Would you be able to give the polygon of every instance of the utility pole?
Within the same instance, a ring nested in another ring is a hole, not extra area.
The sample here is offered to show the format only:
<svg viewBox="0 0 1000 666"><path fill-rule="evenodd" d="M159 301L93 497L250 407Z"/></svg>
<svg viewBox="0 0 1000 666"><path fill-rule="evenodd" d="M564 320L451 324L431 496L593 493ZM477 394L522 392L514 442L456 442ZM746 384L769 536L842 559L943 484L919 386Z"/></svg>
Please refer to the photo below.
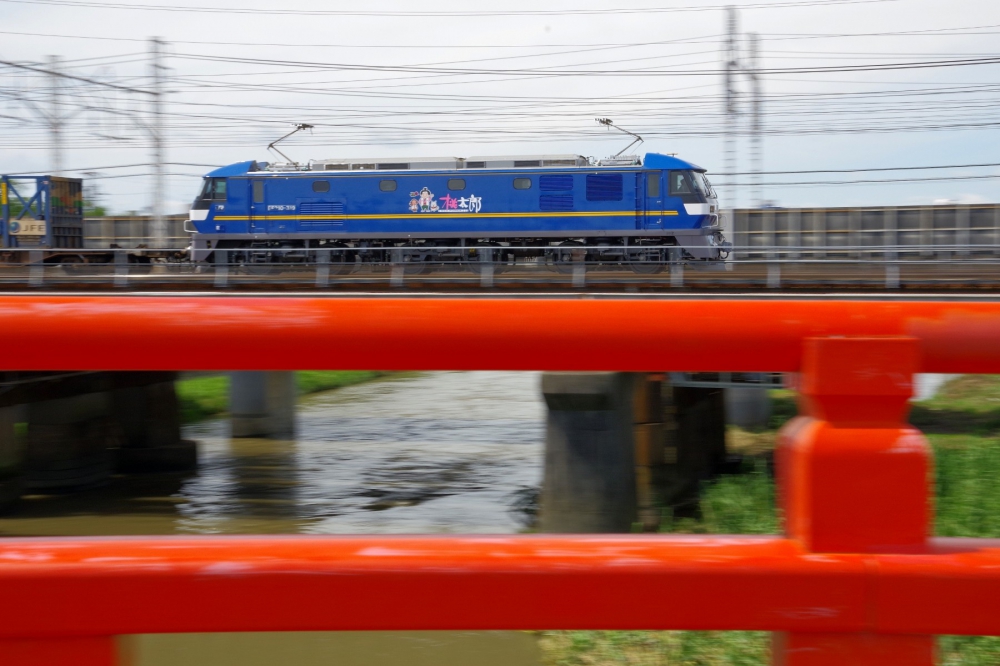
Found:
<svg viewBox="0 0 1000 666"><path fill-rule="evenodd" d="M757 33L748 34L749 42L749 70L752 87L751 132L751 154L753 177L753 192L756 207L762 207L764 203L762 183L762 103L759 52L759 42Z"/></svg>
<svg viewBox="0 0 1000 666"><path fill-rule="evenodd" d="M724 150L726 158L726 166L729 176L729 208L734 211L738 206L737 188L738 184L736 152L737 148L737 118L738 114L736 82L736 77L739 70L739 61L737 35L737 13L734 7L727 7L727 20L728 28L726 46L726 55L724 85L725 89L725 125Z"/></svg>
<svg viewBox="0 0 1000 666"><path fill-rule="evenodd" d="M62 133L63 117L61 97L61 79L59 71L59 56L49 56L49 69L48 74L51 109L47 115L49 123L51 147L51 175L56 176L62 175L63 167L63 137Z"/></svg>
<svg viewBox="0 0 1000 666"><path fill-rule="evenodd" d="M150 129L152 141L153 186L152 191L150 239L154 248L164 248L167 242L166 225L163 214L165 158L162 115L163 111L163 80L162 73L163 67L161 63L163 42L155 36L150 41L150 50L152 87L150 92L151 108L151 116Z"/></svg>

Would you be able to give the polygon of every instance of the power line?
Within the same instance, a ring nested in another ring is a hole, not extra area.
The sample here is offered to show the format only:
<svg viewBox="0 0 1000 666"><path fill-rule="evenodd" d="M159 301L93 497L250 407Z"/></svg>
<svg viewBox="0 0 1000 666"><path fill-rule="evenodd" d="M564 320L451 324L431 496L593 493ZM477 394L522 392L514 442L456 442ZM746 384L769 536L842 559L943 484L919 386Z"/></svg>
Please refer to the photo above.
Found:
<svg viewBox="0 0 1000 666"><path fill-rule="evenodd" d="M693 37L638 43L609 43L559 44L484 44L480 43L470 44L377 44L369 43L359 44L240 42L209 40L170 40L171 44L211 46L284 47L303 48L391 49L523 49L546 48L586 48L597 47L618 48L662 45L685 42L699 43L695 40L717 39L718 35L704 35ZM141 38L96 36L88 35L72 35L15 31L0 31L0 34L37 37L103 41L146 42Z"/></svg>
<svg viewBox="0 0 1000 666"><path fill-rule="evenodd" d="M131 4L108 2L89 2L81 0L0 0L11 3L93 8L194 13L255 14L271 15L361 17L481 17L599 15L675 13L718 11L725 9L724 5L665 7L626 7L602 9L525 10L443 11L423 11L330 10L268 9L241 7L183 6L175 5ZM741 5L743 9L774 9L897 2L899 0L794 0L790 2L763 2Z"/></svg>
<svg viewBox="0 0 1000 666"><path fill-rule="evenodd" d="M277 47L302 48L392 49L499 49L625 47L655 45L677 42L701 43L697 40L716 40L720 35L705 35L695 37L659 42L637 43L619 43L501 44L385 44L368 42L359 44L248 42L209 40L171 40L172 44L220 46ZM780 33L760 33L760 39L764 41L815 40L843 38L882 37L943 37L969 35L994 35L998 32L978 32L992 28L1000 28L1000 24L919 30L858 33L814 33L810 34ZM0 31L0 34L16 36L72 39L100 41L145 42L144 38L83 35L73 35L16 31Z"/></svg>
<svg viewBox="0 0 1000 666"><path fill-rule="evenodd" d="M839 173L881 172L892 171L926 170L943 169L974 168L1000 167L1000 163L981 163L977 164L938 165L928 166L879 167L866 168L838 169L804 170L782 171L762 171L760 175L781 175L804 174ZM727 173L718 173L717 176L722 176L727 177L732 175ZM736 175L749 175L745 173L737 173Z"/></svg>
<svg viewBox="0 0 1000 666"><path fill-rule="evenodd" d="M134 88L113 84L90 78L58 72L52 70L30 65L23 64L11 61L0 60L0 64L17 69L54 76L64 79L77 81L112 89L128 92L146 94L153 94L148 90Z"/></svg>
<svg viewBox="0 0 1000 666"><path fill-rule="evenodd" d="M928 182L937 181L981 180L992 179L1000 179L1000 174L986 175L941 177L886 179L856 180L830 181L815 181L781 182L765 183L770 186L817 186L840 185L853 185L899 183ZM716 187L726 187L727 183L721 183Z"/></svg>
<svg viewBox="0 0 1000 666"><path fill-rule="evenodd" d="M72 172L86 172L90 171L95 172L114 169L135 168L152 166L152 163L147 162L143 163L139 163L120 165L107 165L95 167L68 168L63 171ZM187 166L196 167L217 168L221 165L215 164L177 162L165 162L164 164L168 166Z"/></svg>
<svg viewBox="0 0 1000 666"><path fill-rule="evenodd" d="M437 74L525 76L658 76L662 75L681 76L716 76L724 74L724 70L653 69L649 68L608 70L573 70L548 68L498 69L445 68L437 67L398 65L367 65L356 63L329 63L298 61L177 53L177 58L201 61L280 66L292 66L310 69L325 69L342 71L408 72L422 74L430 73ZM807 67L774 68L758 70L760 74L802 74L848 72L883 71L992 65L1000 63L1000 55L987 57L906 62Z"/></svg>

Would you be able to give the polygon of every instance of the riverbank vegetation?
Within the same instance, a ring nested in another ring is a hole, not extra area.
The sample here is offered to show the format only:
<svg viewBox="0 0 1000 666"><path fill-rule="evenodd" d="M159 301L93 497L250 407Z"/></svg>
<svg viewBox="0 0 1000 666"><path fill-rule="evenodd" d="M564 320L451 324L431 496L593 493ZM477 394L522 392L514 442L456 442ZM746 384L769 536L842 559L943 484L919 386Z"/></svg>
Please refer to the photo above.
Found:
<svg viewBox="0 0 1000 666"><path fill-rule="evenodd" d="M934 449L936 486L935 533L940 536L1000 537L1000 442L1000 376L962 376L946 384L934 398L914 405L910 420L926 434ZM770 634L763 632L606 631L560 631L543 633L540 638L546 666L607 666L616 665L673 666L764 666L770 663ZM780 523L775 504L774 483L765 460L780 426L796 412L790 393L782 391L772 394L775 410L769 428L755 431L730 428L728 444L746 453L743 474L723 476L705 486L701 518L664 522L663 531L678 533L779 533ZM940 663L945 666L986 666L1000 663L1000 638L944 636L940 640ZM648 599L650 606L671 603L670 599Z"/></svg>
<svg viewBox="0 0 1000 666"><path fill-rule="evenodd" d="M176 386L182 423L189 423L225 413L228 409L229 375L215 375L178 380ZM368 371L301 371L296 373L297 390L302 395L349 386L373 380L391 373Z"/></svg>

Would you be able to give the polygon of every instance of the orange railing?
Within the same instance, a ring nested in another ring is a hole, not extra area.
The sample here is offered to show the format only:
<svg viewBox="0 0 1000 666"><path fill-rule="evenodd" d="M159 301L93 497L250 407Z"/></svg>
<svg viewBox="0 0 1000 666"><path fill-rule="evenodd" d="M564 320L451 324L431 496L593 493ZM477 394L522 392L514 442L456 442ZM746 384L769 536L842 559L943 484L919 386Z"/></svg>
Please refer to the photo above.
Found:
<svg viewBox="0 0 1000 666"><path fill-rule="evenodd" d="M14 664L114 664L113 636L128 633L284 630L639 628L643 629L753 629L775 631L774 662L798 666L934 663L933 633L1000 634L1000 540L929 539L931 451L920 433L904 423L914 372L1000 372L1000 302L962 302L795 300L359 299L224 297L0 297L8 369L503 369L678 371L785 371L797 373L803 415L783 428L777 450L778 480L786 537L711 536L421 537L247 537L0 540L0 662Z"/></svg>

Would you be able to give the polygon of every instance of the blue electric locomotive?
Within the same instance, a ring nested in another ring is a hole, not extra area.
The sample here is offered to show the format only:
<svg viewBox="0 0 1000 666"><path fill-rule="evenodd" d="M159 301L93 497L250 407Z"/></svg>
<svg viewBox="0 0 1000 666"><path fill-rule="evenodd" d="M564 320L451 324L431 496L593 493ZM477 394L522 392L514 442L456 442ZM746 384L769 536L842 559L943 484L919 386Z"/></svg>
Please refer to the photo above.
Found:
<svg viewBox="0 0 1000 666"><path fill-rule="evenodd" d="M388 160L316 160L305 166L244 162L217 169L206 175L203 188L192 206L188 230L193 232L192 259L211 262L217 250L226 250L227 261L248 264L314 260L325 249L334 272L344 272L361 262L405 262L408 272L419 272L433 262L455 262L476 271L482 268L484 248L491 248L490 259L502 265L522 260L543 261L565 268L574 258L608 265L628 265L638 272L655 272L671 261L718 261L731 246L722 237L717 197L702 168L672 156L648 152L644 158L619 158L596 161L574 155Z"/></svg>

